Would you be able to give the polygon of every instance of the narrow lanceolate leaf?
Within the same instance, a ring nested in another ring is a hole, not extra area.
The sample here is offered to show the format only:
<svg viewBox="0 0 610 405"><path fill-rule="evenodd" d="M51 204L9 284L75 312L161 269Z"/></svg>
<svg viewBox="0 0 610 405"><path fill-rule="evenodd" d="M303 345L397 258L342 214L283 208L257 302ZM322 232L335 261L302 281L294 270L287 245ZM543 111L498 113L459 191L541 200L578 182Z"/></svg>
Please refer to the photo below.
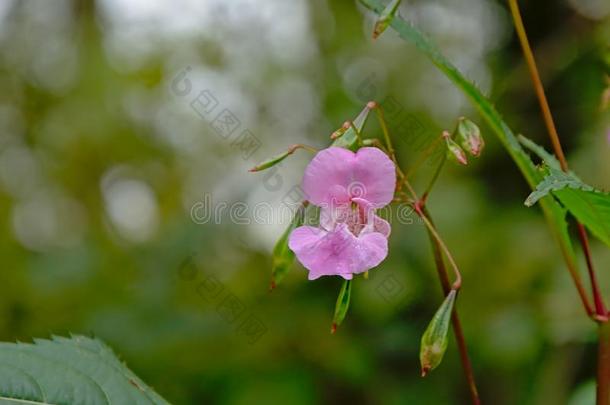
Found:
<svg viewBox="0 0 610 405"><path fill-rule="evenodd" d="M531 206L542 197L551 194L580 222L584 225L598 238L605 243L610 246L610 194L595 189L591 186L584 183L570 173L565 173L560 170L549 168L549 173L530 195L525 202L526 206Z"/></svg>
<svg viewBox="0 0 610 405"><path fill-rule="evenodd" d="M387 28L390 24L395 15L398 8L402 0L392 0L380 15L374 26L373 37L375 39L379 37Z"/></svg>
<svg viewBox="0 0 610 405"><path fill-rule="evenodd" d="M99 340L81 336L74 336L70 338L55 337L51 340L36 340L34 344L16 343L0 343L0 404L81 404L102 405L125 404L144 405L168 403L143 382L116 357L110 348Z"/></svg>
<svg viewBox="0 0 610 405"><path fill-rule="evenodd" d="M518 138L519 142L527 149L532 152L545 163L549 167L557 170L561 170L561 167L560 163L556 157L548 152L542 147L523 135L519 133Z"/></svg>
<svg viewBox="0 0 610 405"><path fill-rule="evenodd" d="M399 16L395 16L389 25L397 31L400 37L412 43L449 79L467 96L485 120L515 162L517 166L532 189L543 179L543 175L537 170L536 166L521 146L513 132L504 121L493 105L479 90L474 84L463 76L454 64L445 58L432 41L421 32ZM540 203L549 226L560 245L566 261L574 277L577 264L575 255L567 229L567 223L565 219L565 210L555 201L551 198L543 198ZM363 5L379 14L386 8L379 0L359 0Z"/></svg>
<svg viewBox="0 0 610 405"><path fill-rule="evenodd" d="M331 331L334 334L345 318L349 307L351 295L351 288L352 280L344 280L340 291L337 300L336 304L335 309Z"/></svg>
<svg viewBox="0 0 610 405"><path fill-rule="evenodd" d="M426 376L428 372L436 368L441 362L447 347L448 341L448 334L449 326L457 292L455 290L451 290L435 314L423 335L421 339L420 355L420 359L422 371L422 376Z"/></svg>
<svg viewBox="0 0 610 405"><path fill-rule="evenodd" d="M353 127L350 126L342 132L342 135L333 142L331 146L341 147L352 150L356 150L358 147L358 136L353 128L354 127L361 133L371 111L368 104L359 114L353 121Z"/></svg>
<svg viewBox="0 0 610 405"><path fill-rule="evenodd" d="M272 290L279 284L291 268L295 258L294 253L288 248L288 239L291 232L297 227L303 225L305 218L305 213L307 205L308 205L306 201L299 206L292 219L290 224L276 243L273 251L272 262L272 276L270 288Z"/></svg>

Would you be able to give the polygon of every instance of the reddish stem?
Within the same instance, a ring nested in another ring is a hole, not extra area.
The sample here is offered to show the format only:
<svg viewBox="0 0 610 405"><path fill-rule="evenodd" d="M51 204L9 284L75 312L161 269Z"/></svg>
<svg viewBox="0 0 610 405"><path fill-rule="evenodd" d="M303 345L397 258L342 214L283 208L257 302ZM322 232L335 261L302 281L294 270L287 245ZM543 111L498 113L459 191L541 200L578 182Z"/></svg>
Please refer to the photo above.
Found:
<svg viewBox="0 0 610 405"><path fill-rule="evenodd" d="M480 405L480 400L473 371L472 364L469 357L465 339L456 306L454 308L451 320L456 341L464 373L468 386L472 404L476 405ZM438 242L432 233L428 231L430 241L433 251L434 259L439 279L445 296L450 292L451 286L447 270L444 262L441 248ZM420 208L427 217L432 223L432 219L427 209L424 206Z"/></svg>

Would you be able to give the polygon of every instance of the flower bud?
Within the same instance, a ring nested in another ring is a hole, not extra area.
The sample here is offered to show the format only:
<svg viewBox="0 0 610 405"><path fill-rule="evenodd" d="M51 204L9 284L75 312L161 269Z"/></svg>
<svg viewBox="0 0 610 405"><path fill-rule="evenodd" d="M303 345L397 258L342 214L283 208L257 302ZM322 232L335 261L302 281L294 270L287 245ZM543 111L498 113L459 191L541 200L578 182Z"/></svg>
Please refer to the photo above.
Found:
<svg viewBox="0 0 610 405"><path fill-rule="evenodd" d="M441 362L447 347L448 341L448 331L457 291L452 289L447 296L435 314L423 335L421 339L420 355L420 359L422 371L422 376L426 376L428 372L436 368Z"/></svg>
<svg viewBox="0 0 610 405"><path fill-rule="evenodd" d="M349 307L351 295L351 280L344 280L336 302L335 310L331 329L331 333L335 333L338 327L344 319L347 313Z"/></svg>
<svg viewBox="0 0 610 405"><path fill-rule="evenodd" d="M387 28L391 23L393 19L400 4L401 0L392 0L388 5L383 11L378 19L375 24L373 34L373 39L378 38Z"/></svg>
<svg viewBox="0 0 610 405"><path fill-rule="evenodd" d="M305 211L308 204L305 200L298 208L290 224L276 243L273 251L272 262L272 276L270 290L273 290L281 281L290 269L294 261L294 253L288 248L288 239L291 232L297 227L303 225L305 218Z"/></svg>
<svg viewBox="0 0 610 405"><path fill-rule="evenodd" d="M332 139L330 140L335 140L340 137L343 136L348 129L350 129L351 125L349 121L346 121L341 127L332 133L330 137Z"/></svg>
<svg viewBox="0 0 610 405"><path fill-rule="evenodd" d="M461 117L458 123L457 132L458 140L461 146L472 155L476 157L479 157L485 145L484 140L481 135L480 130L476 124L465 117Z"/></svg>
<svg viewBox="0 0 610 405"><path fill-rule="evenodd" d="M468 163L466 154L462 148L453 140L448 132L444 130L443 135L444 139L445 138L448 151L449 158L463 165L467 165Z"/></svg>
<svg viewBox="0 0 610 405"><path fill-rule="evenodd" d="M345 125L330 136L334 141L331 146L341 147L352 150L356 150L358 147L358 135L355 130L362 131L367 120L371 110L368 104L364 108L352 122Z"/></svg>

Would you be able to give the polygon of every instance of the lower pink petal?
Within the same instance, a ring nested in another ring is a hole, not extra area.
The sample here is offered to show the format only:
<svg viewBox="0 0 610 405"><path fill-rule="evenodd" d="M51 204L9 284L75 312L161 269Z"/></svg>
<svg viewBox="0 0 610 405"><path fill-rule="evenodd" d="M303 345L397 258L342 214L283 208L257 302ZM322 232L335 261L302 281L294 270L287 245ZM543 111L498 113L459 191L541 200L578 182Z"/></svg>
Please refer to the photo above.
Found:
<svg viewBox="0 0 610 405"><path fill-rule="evenodd" d="M295 252L298 259L309 271L308 279L312 280L324 276L338 275L346 279L351 279L353 274L358 274L366 271L376 266L386 258L388 250L387 239L380 233L374 232L363 235L357 238L350 232L345 224L338 224L334 231L328 232L315 227L305 226L296 228L289 237L289 248Z"/></svg>

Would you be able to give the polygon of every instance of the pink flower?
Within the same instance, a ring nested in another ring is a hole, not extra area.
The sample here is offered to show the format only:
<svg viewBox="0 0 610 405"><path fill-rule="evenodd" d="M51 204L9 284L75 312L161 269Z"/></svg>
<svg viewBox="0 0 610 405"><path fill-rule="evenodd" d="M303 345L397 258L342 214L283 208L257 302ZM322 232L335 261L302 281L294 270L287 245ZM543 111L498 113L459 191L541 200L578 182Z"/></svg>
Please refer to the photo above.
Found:
<svg viewBox="0 0 610 405"><path fill-rule="evenodd" d="M350 280L354 274L362 273L378 265L387 255L390 224L376 215L375 210L389 204L393 199L396 183L396 171L394 163L379 148L367 147L361 148L355 153L349 150L337 147L331 147L319 152L309 164L305 171L302 187L310 203L320 207L320 227L302 226L293 230L289 237L289 246L299 260L309 271L308 279L313 280L323 276L337 275Z"/></svg>

